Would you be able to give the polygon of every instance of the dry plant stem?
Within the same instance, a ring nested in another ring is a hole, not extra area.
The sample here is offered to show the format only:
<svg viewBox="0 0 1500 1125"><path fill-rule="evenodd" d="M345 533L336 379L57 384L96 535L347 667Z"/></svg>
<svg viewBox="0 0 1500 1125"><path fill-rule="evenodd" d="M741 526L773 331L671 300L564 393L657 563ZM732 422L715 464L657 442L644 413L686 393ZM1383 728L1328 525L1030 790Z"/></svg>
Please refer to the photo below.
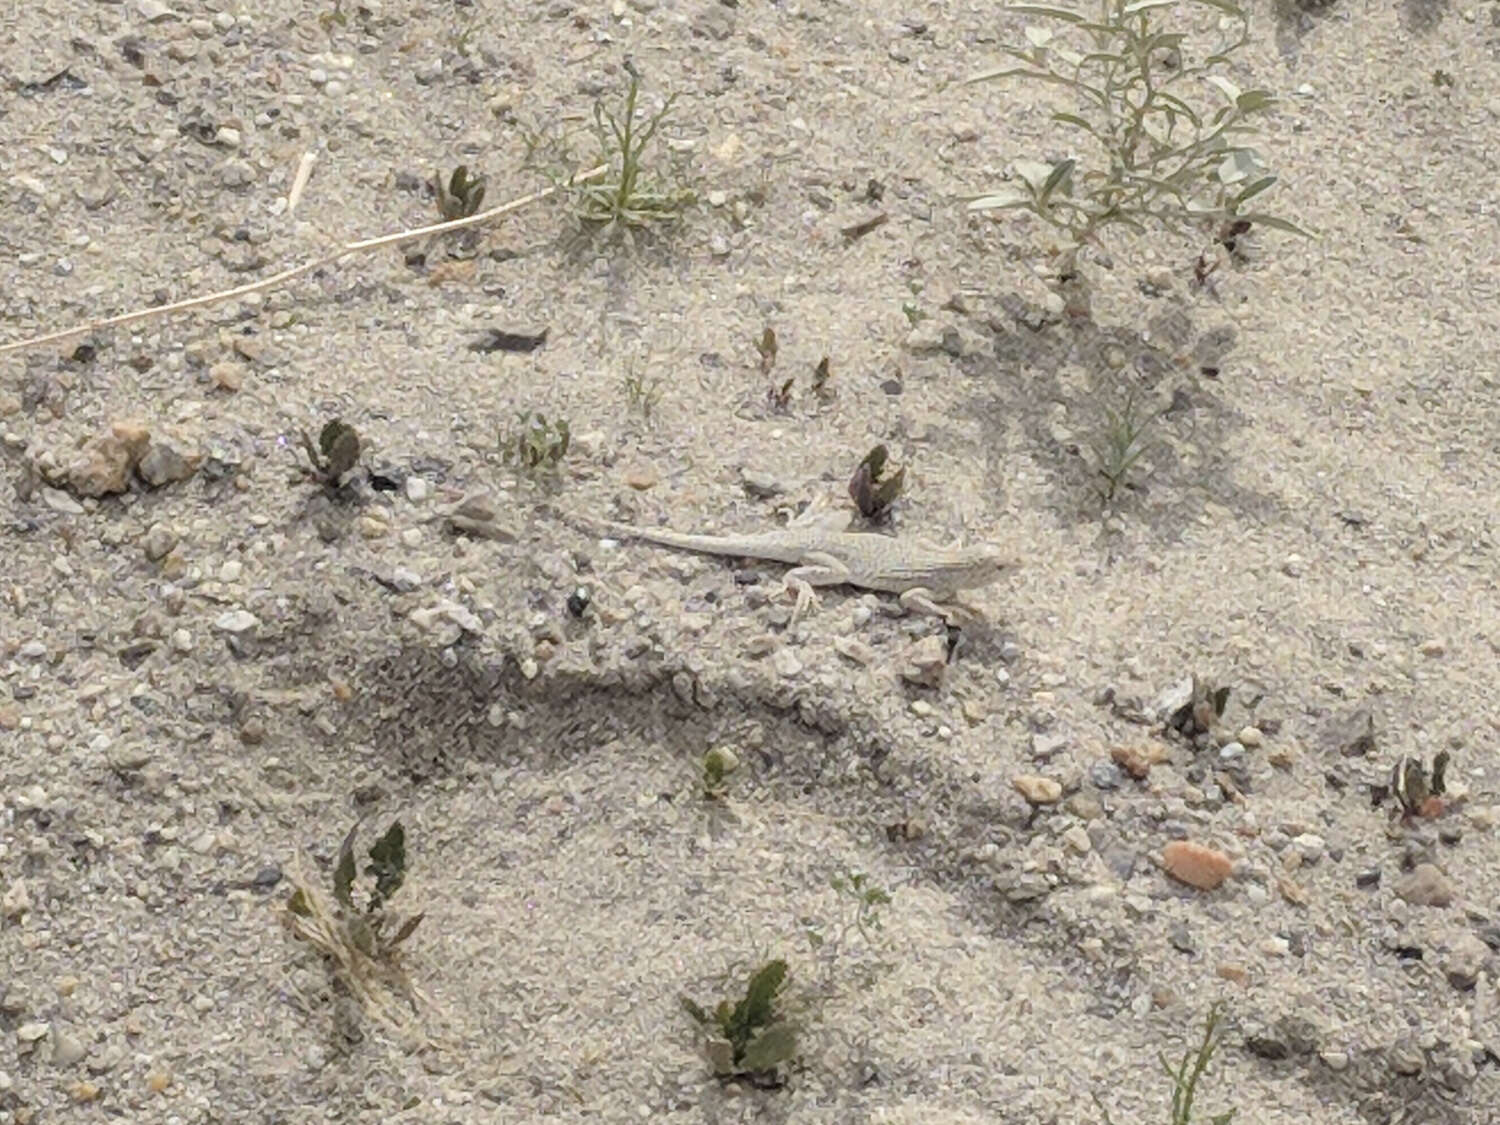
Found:
<svg viewBox="0 0 1500 1125"><path fill-rule="evenodd" d="M35 347L152 317L199 307L274 287L303 274L333 263L348 255L418 238L479 225L548 197L565 188L601 175L609 169L601 164L576 174L563 184L552 186L467 217L346 244L332 253L258 281L230 289L165 305L155 306L86 323L75 327L0 345L0 354Z"/></svg>
<svg viewBox="0 0 1500 1125"><path fill-rule="evenodd" d="M317 159L316 152L308 151L302 155L287 197L286 213L290 216L294 213L301 200Z"/></svg>
<svg viewBox="0 0 1500 1125"><path fill-rule="evenodd" d="M417 1018L418 1003L430 1009L433 1003L396 964L384 964L368 957L350 942L338 920L338 909L306 874L299 860L290 880L293 888L301 893L310 913L306 915L287 913L288 925L295 936L306 941L331 961L333 970L363 1009L374 1019L397 1033L425 1042L429 1041Z"/></svg>

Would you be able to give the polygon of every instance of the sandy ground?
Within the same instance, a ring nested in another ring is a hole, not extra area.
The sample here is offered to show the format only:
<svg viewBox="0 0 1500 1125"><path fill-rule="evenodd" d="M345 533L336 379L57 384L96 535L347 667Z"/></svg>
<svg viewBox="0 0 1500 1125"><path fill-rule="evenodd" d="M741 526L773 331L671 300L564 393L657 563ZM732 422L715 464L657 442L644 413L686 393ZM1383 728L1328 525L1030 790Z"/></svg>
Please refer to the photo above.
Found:
<svg viewBox="0 0 1500 1125"><path fill-rule="evenodd" d="M632 255L570 247L567 214L542 202L481 233L350 258L272 291L0 358L0 1112L15 1122L691 1121L1072 1123L1170 1121L1159 1051L1177 1059L1221 1001L1226 1031L1197 1107L1255 1123L1500 1123L1500 781L1495 536L1500 4L1332 4L1312 13L1261 6L1236 79L1285 94L1260 147L1283 177L1267 204L1322 234L1316 243L1260 232L1209 292L1189 286L1202 238L1115 242L1088 322L1041 324L1028 225L966 215L961 200L1055 143L1035 93L1004 85L940 88L996 61L1021 24L989 3L401 3L333 4L64 0L0 13L0 342L255 280L352 240L432 222L427 176L462 162L489 175L488 204L538 189L523 138L543 125L581 131L595 97L616 98L631 57L652 105L680 96L662 137L703 200L675 234ZM810 501L840 503L853 465L878 441L910 468L895 534L1006 545L1021 567L975 597L990 623L965 632L937 687L901 677L941 627L875 595L833 589L795 626L774 591L780 568L601 542L558 518L559 509L696 530L761 531ZM361 1015L279 922L297 856L326 865L357 818L367 839L398 816L408 835L407 909L427 912L406 950L432 1044L418 1051ZM678 994L717 999L771 956L788 959L801 1053L774 1091L713 1079ZM44 487L36 471L131 418L187 460L179 479L95 500ZM1102 507L1082 456L1121 377L1165 408L1134 486ZM359 429L368 465L396 487L340 502L306 479L297 435L337 415ZM1450 751L1454 808L1403 826L1369 794L1399 758ZM1152 703L1192 673L1232 690L1217 736L1197 747L1162 734ZM500 438L525 410L570 420L574 445L550 480L502 463ZM1208 893L1170 879L1160 857L1174 839L1220 850L1234 874ZM855 871L891 892L880 929L860 932L829 880ZM452 536L434 515L477 490L495 498L499 537ZM727 745L742 759L721 801L700 795L701 755ZM485 332L548 330L526 354L473 350ZM1063 799L1035 809L1013 787L1023 774L1055 780ZM1119 747L1165 754L1143 781L1113 766ZM294 219L284 198L305 151L319 159ZM778 367L764 376L754 343L772 325ZM633 404L628 379L656 387L649 420ZM887 223L852 241L840 230L883 210ZM794 375L790 406L772 410L766 391ZM832 397L807 385L827 354Z"/></svg>

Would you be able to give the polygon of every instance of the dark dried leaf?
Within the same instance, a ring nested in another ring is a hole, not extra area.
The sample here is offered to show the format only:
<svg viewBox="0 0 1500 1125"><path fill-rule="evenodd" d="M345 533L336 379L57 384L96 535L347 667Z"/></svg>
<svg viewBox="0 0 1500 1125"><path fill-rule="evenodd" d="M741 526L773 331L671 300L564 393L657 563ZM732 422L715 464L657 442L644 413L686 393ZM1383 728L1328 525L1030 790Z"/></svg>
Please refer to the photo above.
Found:
<svg viewBox="0 0 1500 1125"><path fill-rule="evenodd" d="M394 949L408 939L425 917L425 913L419 913L405 921L388 943L388 948Z"/></svg>
<svg viewBox="0 0 1500 1125"><path fill-rule="evenodd" d="M763 1072L775 1070L781 1063L788 1061L796 1054L796 1040L794 1028L789 1023L779 1022L766 1027L747 1044L738 1061L741 1067L748 1072Z"/></svg>
<svg viewBox="0 0 1500 1125"><path fill-rule="evenodd" d="M358 825L351 828L341 844L333 877L333 890L336 901L347 909L353 911L352 888L357 869L353 854L353 844Z"/></svg>
<svg viewBox="0 0 1500 1125"><path fill-rule="evenodd" d="M490 328L477 340L470 344L470 350L483 354L499 351L514 353L529 353L538 349L546 342L549 329L544 328L539 334L514 333L498 329Z"/></svg>
<svg viewBox="0 0 1500 1125"><path fill-rule="evenodd" d="M400 887L404 879L406 859L404 848L404 829L399 821L394 821L370 849L368 853L372 862L366 867L366 874L375 878L376 886L369 903L368 909L373 912L393 896Z"/></svg>

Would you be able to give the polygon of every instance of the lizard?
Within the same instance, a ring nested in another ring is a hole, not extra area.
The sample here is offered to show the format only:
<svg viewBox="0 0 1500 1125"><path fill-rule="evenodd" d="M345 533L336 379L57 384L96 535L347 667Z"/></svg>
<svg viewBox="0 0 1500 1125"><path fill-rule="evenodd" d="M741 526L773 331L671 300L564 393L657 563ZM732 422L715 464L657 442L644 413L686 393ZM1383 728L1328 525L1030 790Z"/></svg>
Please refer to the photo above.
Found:
<svg viewBox="0 0 1500 1125"><path fill-rule="evenodd" d="M795 522L784 529L756 534L708 535L649 528L590 517L578 520L615 537L645 541L671 548L724 557L747 558L784 563L793 568L785 574L783 591L796 594L791 625L817 600L813 588L845 585L867 590L897 594L904 609L929 613L951 622L950 614L937 601L952 599L960 591L986 586L1015 564L996 547L942 548L837 527L838 515L825 516L815 521Z"/></svg>

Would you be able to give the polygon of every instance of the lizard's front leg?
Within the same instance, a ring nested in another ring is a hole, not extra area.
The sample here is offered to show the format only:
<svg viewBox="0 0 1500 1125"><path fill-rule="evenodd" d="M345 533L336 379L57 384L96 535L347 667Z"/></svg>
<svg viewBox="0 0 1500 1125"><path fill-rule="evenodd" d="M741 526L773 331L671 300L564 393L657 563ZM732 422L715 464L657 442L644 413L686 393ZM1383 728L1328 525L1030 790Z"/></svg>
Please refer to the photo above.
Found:
<svg viewBox="0 0 1500 1125"><path fill-rule="evenodd" d="M795 625L796 621L816 602L815 587L843 585L848 582L850 575L848 568L833 556L811 553L801 563L785 574L783 590L795 592L796 600L789 626Z"/></svg>
<svg viewBox="0 0 1500 1125"><path fill-rule="evenodd" d="M931 590L923 587L914 587L899 594L899 602L908 613L923 613L941 618L947 625L961 625L982 623L984 618L977 610L956 601L951 605L946 607L939 604L934 600Z"/></svg>

